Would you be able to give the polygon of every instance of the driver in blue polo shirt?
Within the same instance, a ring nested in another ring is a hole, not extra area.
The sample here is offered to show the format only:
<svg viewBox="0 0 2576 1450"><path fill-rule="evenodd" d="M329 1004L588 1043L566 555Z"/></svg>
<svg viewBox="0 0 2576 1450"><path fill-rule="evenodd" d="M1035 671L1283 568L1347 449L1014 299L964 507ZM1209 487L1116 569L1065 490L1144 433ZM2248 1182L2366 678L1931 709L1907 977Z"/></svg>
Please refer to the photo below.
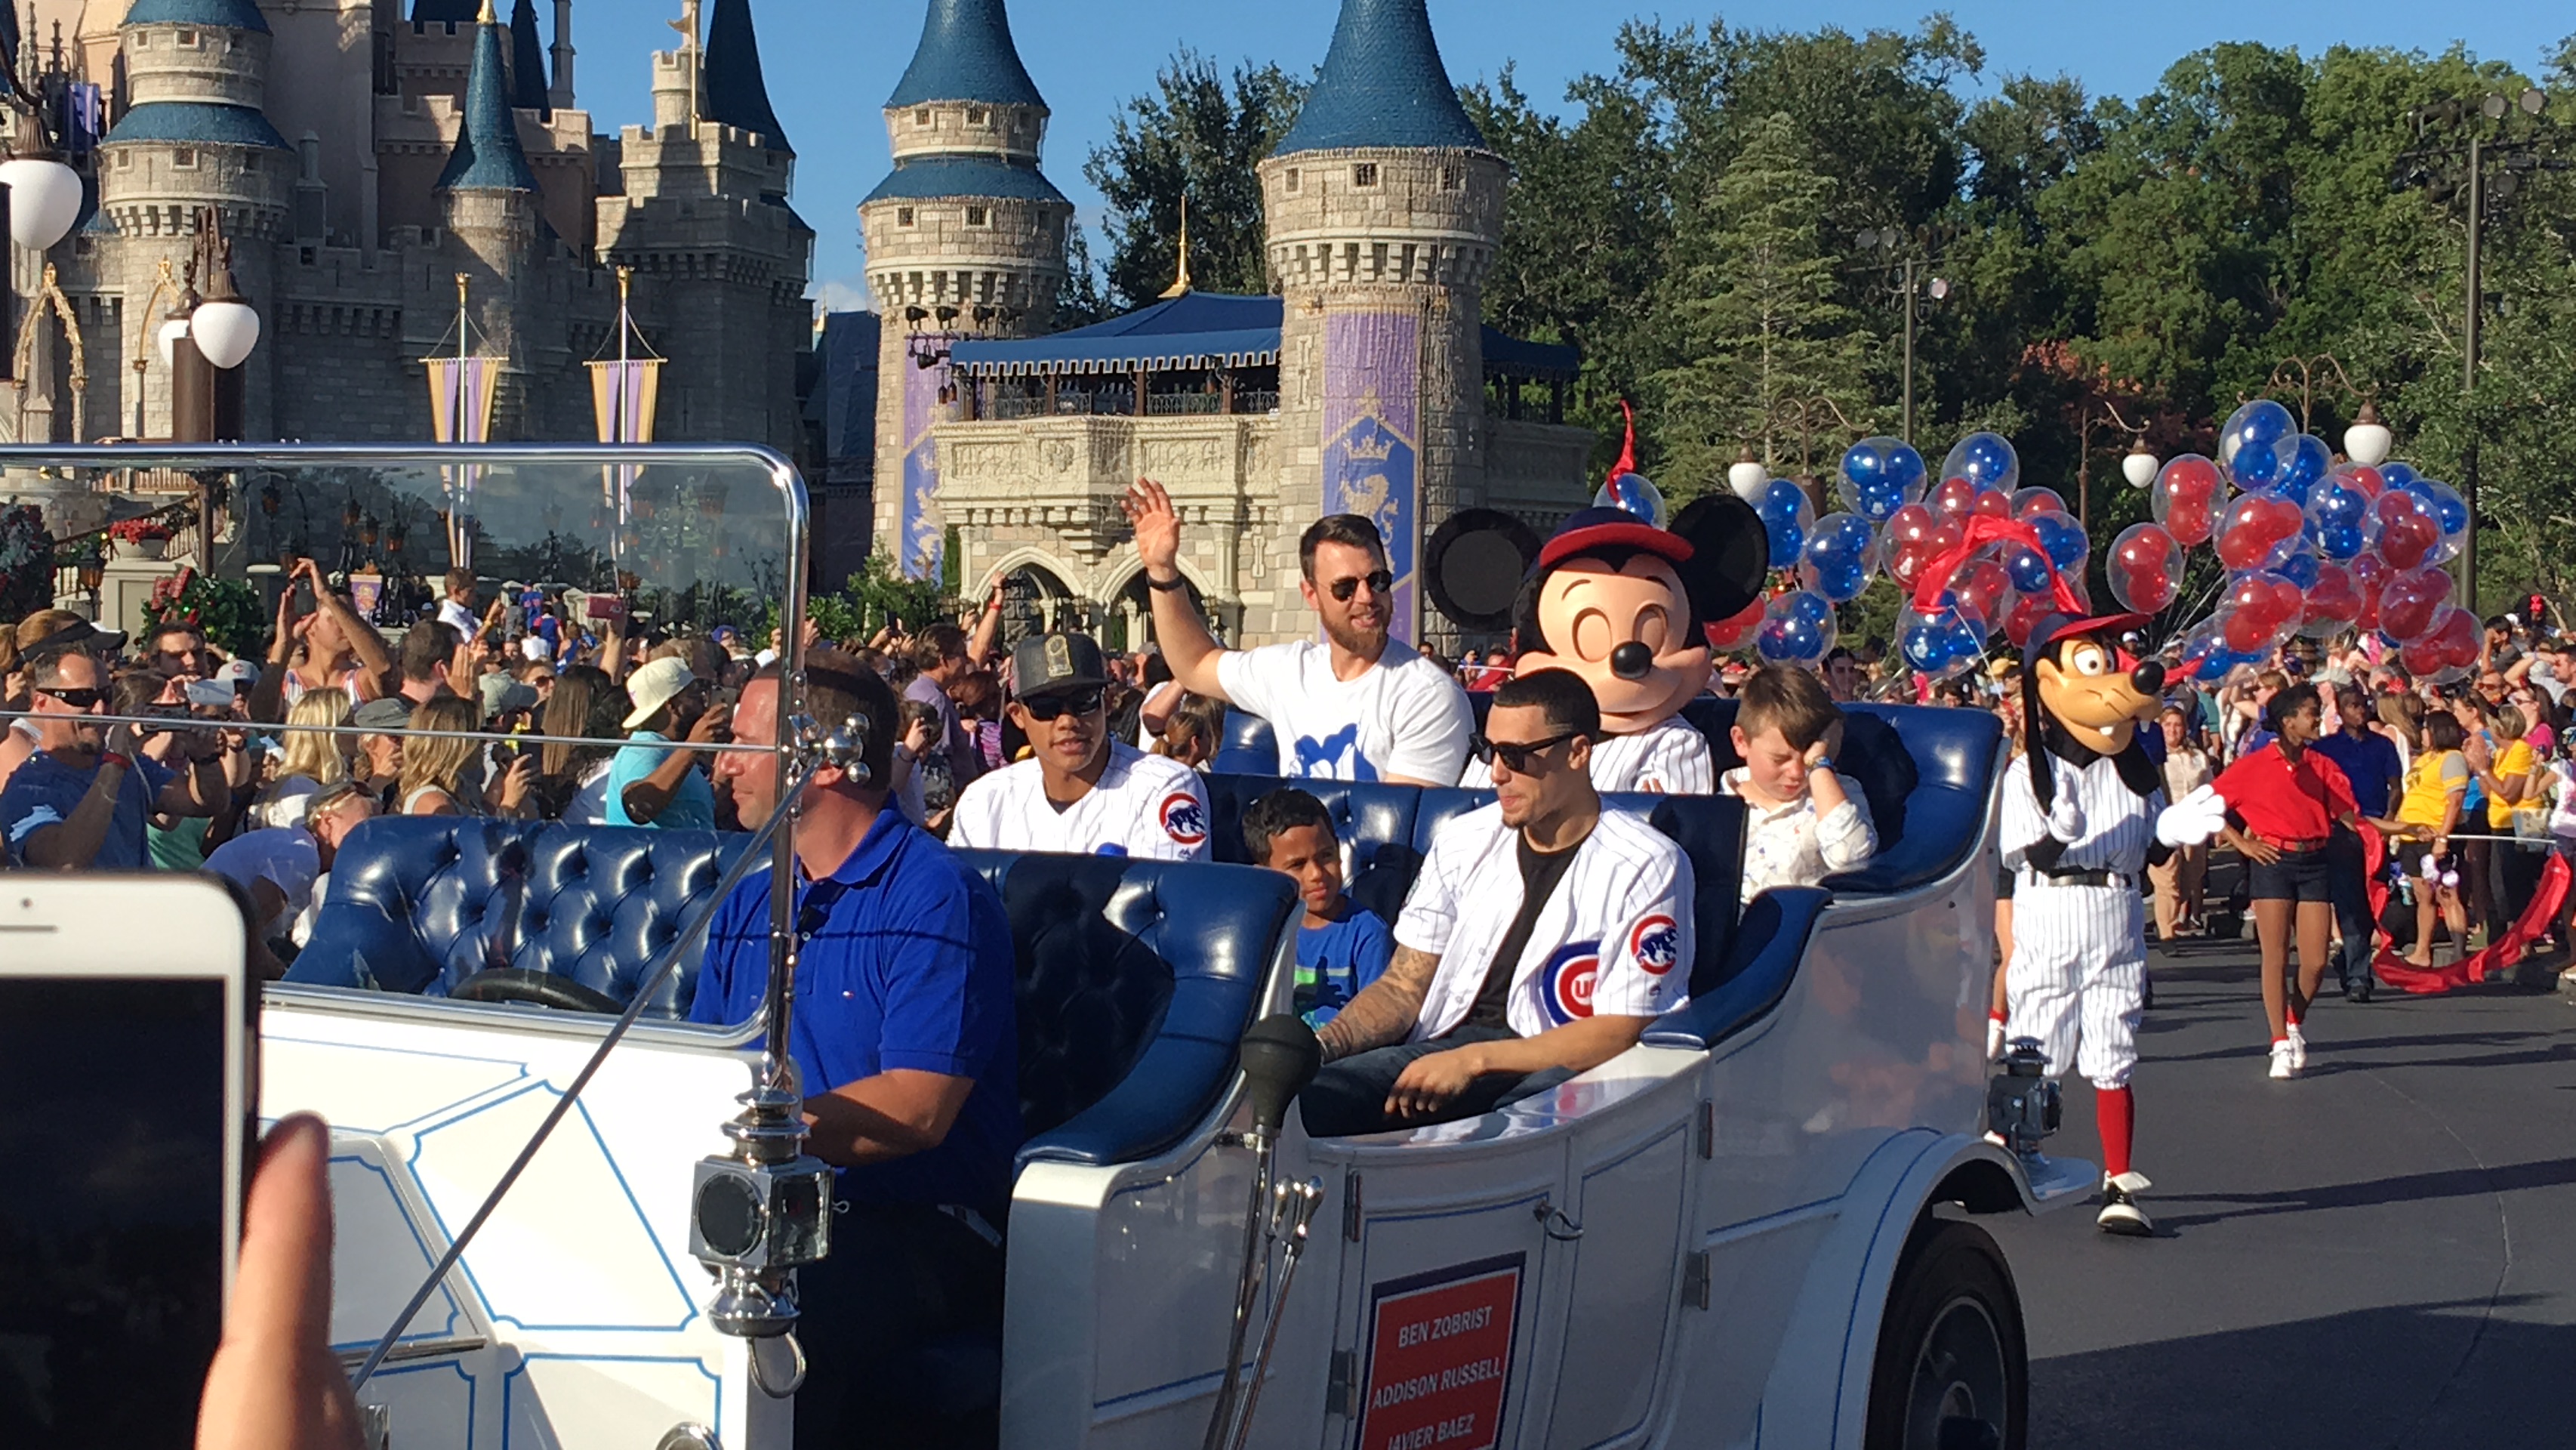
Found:
<svg viewBox="0 0 2576 1450"><path fill-rule="evenodd" d="M925 1403L913 1350L951 1333L1001 1323L1002 1241L1013 1156L1019 1144L1013 947L1002 902L985 881L887 804L898 704L880 676L838 651L812 650L808 659L808 708L817 719L865 721L864 774L826 767L803 792L796 844L802 870L797 922L801 940L791 1052L804 1088L810 1152L839 1168L831 1257L801 1274L802 1340L811 1370L796 1400L797 1447L931 1443L948 1407ZM768 972L769 877L746 878L715 915L690 1017L699 1023L739 1024L759 1014ZM728 752L716 765L745 822L764 820L779 806L776 756ZM739 740L775 740L779 691L774 667L745 686L733 722Z"/></svg>

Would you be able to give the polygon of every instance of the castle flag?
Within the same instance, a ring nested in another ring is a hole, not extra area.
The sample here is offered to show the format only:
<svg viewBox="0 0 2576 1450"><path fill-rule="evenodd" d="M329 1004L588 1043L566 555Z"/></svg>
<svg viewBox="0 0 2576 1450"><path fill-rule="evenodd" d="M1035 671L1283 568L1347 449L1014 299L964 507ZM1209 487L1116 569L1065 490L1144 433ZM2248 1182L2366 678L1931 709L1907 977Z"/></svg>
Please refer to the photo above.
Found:
<svg viewBox="0 0 2576 1450"><path fill-rule="evenodd" d="M602 444L648 444L653 441L657 409L659 374L664 362L661 358L619 359L589 361L598 439ZM621 529L627 522L631 492L638 468L633 465L618 465L603 470L604 500Z"/></svg>
<svg viewBox="0 0 2576 1450"><path fill-rule="evenodd" d="M437 443L487 443L495 394L504 357L469 355L426 359ZM470 465L445 470L450 501L449 526L451 561L456 568L471 568L472 502L481 469Z"/></svg>

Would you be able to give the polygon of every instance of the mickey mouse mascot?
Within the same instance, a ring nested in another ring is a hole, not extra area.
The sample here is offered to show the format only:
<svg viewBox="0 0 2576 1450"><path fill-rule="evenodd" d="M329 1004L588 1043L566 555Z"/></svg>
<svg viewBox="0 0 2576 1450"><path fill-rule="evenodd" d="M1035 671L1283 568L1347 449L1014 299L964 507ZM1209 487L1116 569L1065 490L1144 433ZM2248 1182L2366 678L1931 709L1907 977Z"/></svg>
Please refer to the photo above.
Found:
<svg viewBox="0 0 2576 1450"><path fill-rule="evenodd" d="M2137 727L2158 711L2164 668L2153 660L2124 669L2115 640L2149 618L2136 614L2084 618L2060 613L2042 619L2031 632L2023 678L2027 769L2006 776L2000 842L2004 864L2016 872L2012 957L2007 966L2008 1038L2037 1040L2054 1076L2072 1063L2093 1086L2106 1170L2097 1222L2105 1232L2147 1237L2154 1225L2136 1199L2150 1182L2131 1168L2136 1031L2143 1014L2145 930L2140 884L2145 866L2216 832L2225 808L2206 788L2167 808L2159 771L2137 740Z"/></svg>
<svg viewBox="0 0 2576 1450"><path fill-rule="evenodd" d="M1766 576L1767 539L1758 514L1733 494L1712 495L1687 506L1668 529L1657 522L1663 503L1651 484L1633 472L1633 423L1627 448L1595 506L1577 512L1540 548L1513 601L1511 616L1518 653L1515 670L1565 669L1585 680L1595 695L1607 738L1593 744L1590 772L1597 791L1706 795L1715 789L1715 772L1708 739L1679 713L1707 688L1714 660L1706 626L1736 615L1758 596ZM1489 767L1470 760L1462 785L1490 787Z"/></svg>

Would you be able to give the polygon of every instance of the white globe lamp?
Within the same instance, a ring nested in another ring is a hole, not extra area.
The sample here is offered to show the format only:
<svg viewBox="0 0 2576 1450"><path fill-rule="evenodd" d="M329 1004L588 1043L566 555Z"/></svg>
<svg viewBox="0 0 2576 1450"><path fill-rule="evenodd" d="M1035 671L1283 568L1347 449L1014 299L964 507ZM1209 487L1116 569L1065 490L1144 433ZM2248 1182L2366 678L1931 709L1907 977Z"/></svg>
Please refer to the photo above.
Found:
<svg viewBox="0 0 2576 1450"><path fill-rule="evenodd" d="M41 252L60 242L77 222L83 198L82 180L72 167L50 157L19 157L0 163L0 184L8 188L9 227L12 239L19 247Z"/></svg>
<svg viewBox="0 0 2576 1450"><path fill-rule="evenodd" d="M207 362L220 371L240 366L256 346L261 330L260 316L247 304L234 299L203 302L189 318L189 331Z"/></svg>
<svg viewBox="0 0 2576 1450"><path fill-rule="evenodd" d="M1748 444L1741 449L1737 460L1729 467L1727 477L1730 488L1738 496L1750 502L1757 498L1769 482L1770 476L1767 467L1755 458Z"/></svg>
<svg viewBox="0 0 2576 1450"><path fill-rule="evenodd" d="M2160 460L2146 448L2145 441L2141 438L2133 442L2133 446L2122 462L2123 475L2133 489L2144 490L2154 482L2160 472Z"/></svg>
<svg viewBox="0 0 2576 1450"><path fill-rule="evenodd" d="M2356 420L2347 430L2343 437L2344 453L2352 462L2375 468L2387 460L2393 445L2393 433L2381 420L2374 405L2365 402Z"/></svg>
<svg viewBox="0 0 2576 1450"><path fill-rule="evenodd" d="M175 347L178 341L188 336L190 331L189 319L182 317L172 317L163 323L156 333L160 358L166 368L174 365Z"/></svg>

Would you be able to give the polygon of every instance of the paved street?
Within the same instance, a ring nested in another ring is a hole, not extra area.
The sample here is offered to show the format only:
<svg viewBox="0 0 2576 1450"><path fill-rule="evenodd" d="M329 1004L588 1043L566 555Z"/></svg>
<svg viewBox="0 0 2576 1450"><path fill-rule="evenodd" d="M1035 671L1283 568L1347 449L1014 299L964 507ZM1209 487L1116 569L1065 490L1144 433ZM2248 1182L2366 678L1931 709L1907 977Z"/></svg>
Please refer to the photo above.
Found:
<svg viewBox="0 0 2576 1450"><path fill-rule="evenodd" d="M2431 999L2383 995L2368 1007L2322 1000L2308 1028L2313 1057L2304 1080L2270 1082L2250 941L2186 945L2153 958L2157 1000L2142 1040L2137 1167L2155 1181L2156 1241L2101 1236L2087 1208L2005 1225L2001 1234L2027 1306L2033 1364L2033 1450L2104 1446L2279 1450L2570 1444L2576 1433L2576 1003L2545 988L2496 985ZM2089 1091L2071 1079L2062 1149L2098 1159Z"/></svg>

